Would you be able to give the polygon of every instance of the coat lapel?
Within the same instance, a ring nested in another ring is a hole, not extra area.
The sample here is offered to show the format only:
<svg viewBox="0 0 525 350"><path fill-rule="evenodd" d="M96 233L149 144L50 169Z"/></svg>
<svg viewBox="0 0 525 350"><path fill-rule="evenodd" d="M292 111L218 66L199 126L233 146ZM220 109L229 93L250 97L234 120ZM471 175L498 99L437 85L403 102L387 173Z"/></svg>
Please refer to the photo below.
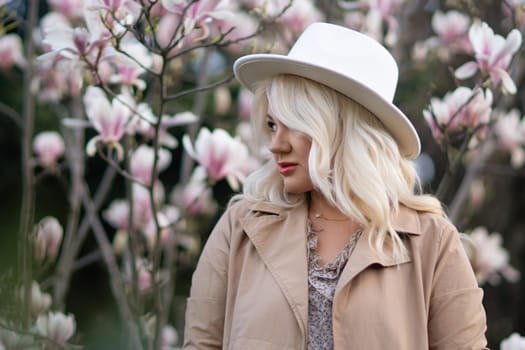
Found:
<svg viewBox="0 0 525 350"><path fill-rule="evenodd" d="M308 282L306 236L307 209L305 204L296 208L284 210L265 204L257 204L252 207L253 215L241 220L241 225L252 242L264 263L275 279L286 298L304 336L306 336L307 328L308 300Z"/></svg>
<svg viewBox="0 0 525 350"><path fill-rule="evenodd" d="M302 332L305 337L307 332L308 304L308 277L306 236L307 207L305 203L295 208L284 210L268 204L255 204L250 208L254 214L240 220L242 226L264 263L272 274L287 300L292 310ZM356 276L368 267L375 264L387 267L396 265L391 257L384 257L378 254L369 244L368 234L364 233L360 238L341 275L336 291L336 296L342 288ZM421 231L418 215L415 211L401 206L394 220L394 228L397 232L412 235L420 235ZM389 252L390 242L386 239L385 251ZM405 263L411 261L409 256L398 263Z"/></svg>
<svg viewBox="0 0 525 350"><path fill-rule="evenodd" d="M356 276L368 267L377 264L384 267L396 266L396 264L391 256L382 256L373 249L369 242L369 235L366 231L360 238L342 273L336 289L336 294ZM416 212L403 206L399 206L399 210L394 219L394 229L399 233L413 235L417 235L421 234L421 230L418 216ZM387 252L391 251L391 240L387 238L385 241L384 251ZM406 263L411 261L410 255L398 262L398 264ZM372 239L372 244L374 243Z"/></svg>

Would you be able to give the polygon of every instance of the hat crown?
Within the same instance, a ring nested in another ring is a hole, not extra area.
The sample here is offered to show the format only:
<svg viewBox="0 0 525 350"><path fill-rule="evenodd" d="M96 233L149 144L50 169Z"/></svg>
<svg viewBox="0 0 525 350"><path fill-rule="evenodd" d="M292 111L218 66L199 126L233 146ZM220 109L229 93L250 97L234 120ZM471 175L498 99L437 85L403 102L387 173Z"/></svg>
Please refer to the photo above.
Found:
<svg viewBox="0 0 525 350"><path fill-rule="evenodd" d="M354 30L328 23L314 23L309 26L297 40L287 55L273 54L252 54L241 57L235 61L233 69L238 80L249 90L254 91L258 83L277 75L286 74L294 75L315 81L338 91L361 105L378 118L395 139L402 155L408 158L414 158L420 153L420 142L416 131L409 119L393 104L393 100L398 80L398 68L394 59L387 49L372 38Z"/></svg>
<svg viewBox="0 0 525 350"><path fill-rule="evenodd" d="M398 67L393 57L382 45L367 35L339 26L327 23L314 23L307 28L298 39L289 52L288 57L303 62L323 67L343 75L360 83L376 93L387 101L392 102L394 97L398 79Z"/></svg>

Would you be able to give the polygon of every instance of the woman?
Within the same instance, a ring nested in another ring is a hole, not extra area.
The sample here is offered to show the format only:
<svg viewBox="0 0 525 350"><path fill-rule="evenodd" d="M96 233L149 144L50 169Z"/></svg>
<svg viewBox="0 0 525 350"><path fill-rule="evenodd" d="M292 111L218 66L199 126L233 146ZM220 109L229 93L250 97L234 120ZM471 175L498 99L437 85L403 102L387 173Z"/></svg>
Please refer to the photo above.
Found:
<svg viewBox="0 0 525 350"><path fill-rule="evenodd" d="M413 193L419 182L412 161L419 153L419 139L411 123L392 102L397 82L397 66L387 50L363 34L331 24L317 23L307 28L287 55L256 54L239 58L234 67L237 78L255 94L252 117L254 129L272 154L271 159L246 180L242 194L234 199L209 237L193 277L186 317L184 349L404 349L484 349L486 324L482 296L455 228L444 216L439 202L431 196Z"/></svg>

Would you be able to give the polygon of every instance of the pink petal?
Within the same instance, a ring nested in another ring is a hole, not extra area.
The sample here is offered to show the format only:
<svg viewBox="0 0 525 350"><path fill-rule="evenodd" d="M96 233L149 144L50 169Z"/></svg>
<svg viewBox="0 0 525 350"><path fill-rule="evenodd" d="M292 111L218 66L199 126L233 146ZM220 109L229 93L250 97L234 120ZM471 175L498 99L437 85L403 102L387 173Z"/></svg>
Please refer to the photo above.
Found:
<svg viewBox="0 0 525 350"><path fill-rule="evenodd" d="M455 73L455 77L459 79L465 79L470 77L474 75L478 69L478 65L475 61L471 61L464 64L457 69L456 69Z"/></svg>

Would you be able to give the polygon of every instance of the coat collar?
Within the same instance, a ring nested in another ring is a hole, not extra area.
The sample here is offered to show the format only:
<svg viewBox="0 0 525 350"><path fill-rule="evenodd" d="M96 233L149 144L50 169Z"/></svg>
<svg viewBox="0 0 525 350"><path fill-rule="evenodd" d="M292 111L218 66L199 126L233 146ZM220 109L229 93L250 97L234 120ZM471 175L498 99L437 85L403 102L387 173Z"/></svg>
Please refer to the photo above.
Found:
<svg viewBox="0 0 525 350"><path fill-rule="evenodd" d="M308 274L307 261L306 236L307 206L303 205L290 209L283 210L269 204L255 204L250 207L252 214L240 220L241 225L255 247L262 260L276 281L286 298L300 327L304 339L306 339L307 329L308 301Z"/></svg>
<svg viewBox="0 0 525 350"><path fill-rule="evenodd" d="M304 335L306 337L308 308L308 277L306 239L307 205L305 201L300 206L288 209L283 209L269 203L254 203L249 206L251 213L244 218L240 222L244 230L256 249L262 260L274 277L289 303ZM380 255L370 246L368 234L364 233L358 242L356 248L350 257L341 275L336 292L336 298L339 291L357 275L369 266L376 264L387 267L396 265L392 258ZM421 228L419 218L416 211L401 206L394 220L394 228L397 232L412 235L421 235ZM411 261L409 256L398 263L403 263ZM385 252L389 250L389 240L386 240Z"/></svg>
<svg viewBox="0 0 525 350"><path fill-rule="evenodd" d="M393 225L396 232L417 235L421 235L421 227L419 217L416 211L408 208L400 204L398 212L394 220ZM267 213L265 214L280 215L283 213L283 209L267 202L258 202L250 204L249 208L252 212ZM303 211L307 210L305 202L300 207ZM294 211L292 209L285 211Z"/></svg>

